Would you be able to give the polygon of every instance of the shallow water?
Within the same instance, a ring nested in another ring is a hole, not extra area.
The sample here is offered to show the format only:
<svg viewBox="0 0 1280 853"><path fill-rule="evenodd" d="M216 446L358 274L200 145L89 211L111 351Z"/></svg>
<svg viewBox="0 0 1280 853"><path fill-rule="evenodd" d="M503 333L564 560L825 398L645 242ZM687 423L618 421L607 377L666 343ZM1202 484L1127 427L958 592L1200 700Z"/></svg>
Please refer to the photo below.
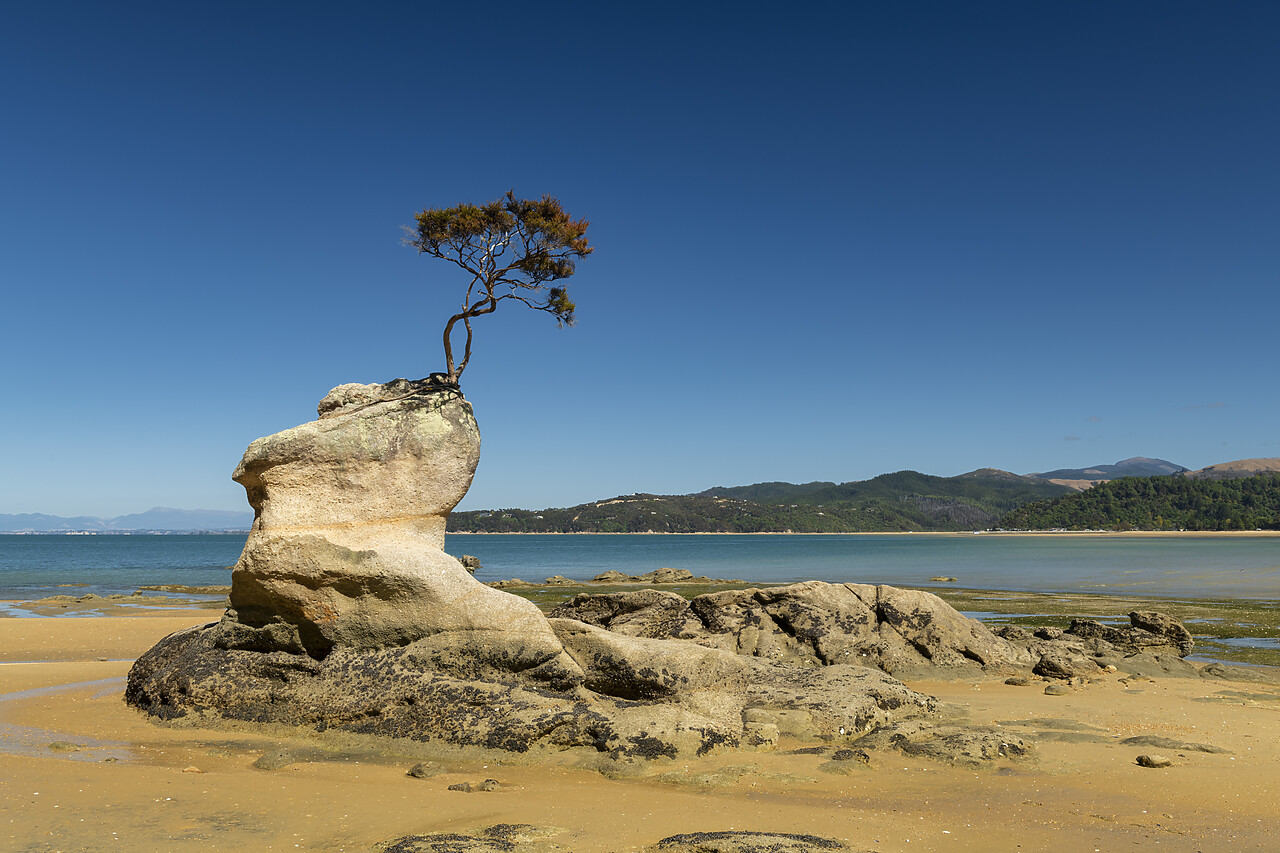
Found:
<svg viewBox="0 0 1280 853"><path fill-rule="evenodd" d="M609 569L637 575L663 567L683 568L707 577L778 583L815 579L833 582L885 583L906 586L1181 597L1280 599L1280 537L1167 536L1025 536L936 534L886 535L494 535L450 534L445 541L449 553L478 555L483 565L475 575L484 582L516 577L536 582L556 574L583 581ZM245 540L242 535L112 536L0 535L0 599L34 599L56 594L129 593L143 585L178 584L193 586L226 585ZM954 585L929 580L939 576L956 578Z"/></svg>
<svg viewBox="0 0 1280 853"><path fill-rule="evenodd" d="M488 535L449 534L446 546L451 553L476 555L484 565L475 574L483 582L517 577L536 582L556 573L581 581L610 569L638 575L662 567L682 568L711 578L738 578L754 582L791 582L815 579L833 582L883 583L907 586L1055 592L1075 592L1172 597L1280 598L1280 538L1201 536L1151 537L1030 536L929 534L891 535ZM954 584L929 580L939 576L957 578Z"/></svg>
<svg viewBox="0 0 1280 853"><path fill-rule="evenodd" d="M0 753L38 757L57 757L74 761L91 762L127 760L132 752L128 743L76 736L71 742L64 739L68 736L57 731L8 723L4 721L7 703L96 687L100 688L93 698L122 691L125 680L122 676L91 681L57 685L0 694ZM64 748L54 748L54 744L64 744Z"/></svg>

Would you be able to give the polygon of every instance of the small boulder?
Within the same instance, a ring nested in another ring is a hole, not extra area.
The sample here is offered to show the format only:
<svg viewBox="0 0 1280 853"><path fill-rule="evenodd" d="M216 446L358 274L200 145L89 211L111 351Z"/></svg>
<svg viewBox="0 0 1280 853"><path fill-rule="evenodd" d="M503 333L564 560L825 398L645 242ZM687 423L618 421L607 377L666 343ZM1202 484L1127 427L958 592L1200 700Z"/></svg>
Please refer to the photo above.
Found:
<svg viewBox="0 0 1280 853"><path fill-rule="evenodd" d="M1066 680L1076 677L1094 675L1098 674L1098 666L1093 661L1083 658L1074 658L1064 651L1055 649L1043 654L1033 669L1033 673L1046 677Z"/></svg>
<svg viewBox="0 0 1280 853"><path fill-rule="evenodd" d="M48 749L55 752L64 752L79 751L82 745L63 740L58 740L47 744Z"/></svg>
<svg viewBox="0 0 1280 853"><path fill-rule="evenodd" d="M690 570L664 567L638 576L640 580L651 583L662 584L686 582L695 578Z"/></svg>
<svg viewBox="0 0 1280 853"><path fill-rule="evenodd" d="M618 583L635 582L640 579L635 576L631 575L615 570L610 570L597 575L592 579L594 582L609 583Z"/></svg>

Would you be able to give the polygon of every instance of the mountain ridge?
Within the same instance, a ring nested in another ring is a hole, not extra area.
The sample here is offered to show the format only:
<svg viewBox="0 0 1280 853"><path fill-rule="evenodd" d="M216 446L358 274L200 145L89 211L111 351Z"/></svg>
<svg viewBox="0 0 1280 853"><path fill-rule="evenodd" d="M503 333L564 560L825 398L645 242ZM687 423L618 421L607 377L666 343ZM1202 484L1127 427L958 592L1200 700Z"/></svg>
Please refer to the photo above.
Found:
<svg viewBox="0 0 1280 853"><path fill-rule="evenodd" d="M0 533L113 533L223 531L234 532L249 531L254 515L251 510L240 511L220 510L189 510L164 507L154 507L142 513L134 513L108 518L88 516L65 517L40 513L0 514Z"/></svg>

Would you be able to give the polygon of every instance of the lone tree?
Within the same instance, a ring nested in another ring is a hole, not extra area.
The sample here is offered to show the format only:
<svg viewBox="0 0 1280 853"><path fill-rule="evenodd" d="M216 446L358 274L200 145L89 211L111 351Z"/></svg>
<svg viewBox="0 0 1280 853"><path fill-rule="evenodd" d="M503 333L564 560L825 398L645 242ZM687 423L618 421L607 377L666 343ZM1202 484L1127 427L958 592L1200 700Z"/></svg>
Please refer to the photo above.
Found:
<svg viewBox="0 0 1280 853"><path fill-rule="evenodd" d="M575 259L584 257L593 251L586 238L587 220L573 220L557 199L545 194L541 200L516 199L511 190L504 197L484 205L462 204L448 209L426 209L416 215L417 228L407 228L407 242L423 253L452 262L472 277L462 304L463 310L449 318L444 330L443 340L449 382L455 385L471 358L473 337L471 319L494 311L503 300L515 300L531 308L554 315L560 327L575 325L575 303L569 298L566 287L549 284L569 278L575 271ZM467 332L462 360L455 363L452 338L457 323L461 322Z"/></svg>

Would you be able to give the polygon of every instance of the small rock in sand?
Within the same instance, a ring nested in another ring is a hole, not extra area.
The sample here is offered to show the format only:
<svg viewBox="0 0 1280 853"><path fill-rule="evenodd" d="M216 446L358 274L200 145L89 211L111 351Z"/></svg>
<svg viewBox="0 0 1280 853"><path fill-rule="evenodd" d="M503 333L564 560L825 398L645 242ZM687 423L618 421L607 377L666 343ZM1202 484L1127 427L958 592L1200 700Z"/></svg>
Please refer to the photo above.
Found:
<svg viewBox="0 0 1280 853"><path fill-rule="evenodd" d="M72 742L60 740L48 743L46 748L56 752L62 752L77 751L81 749L81 745Z"/></svg>
<svg viewBox="0 0 1280 853"><path fill-rule="evenodd" d="M1136 764L1143 767L1152 768L1164 768L1172 766L1172 760L1164 756L1153 754L1143 754L1136 757Z"/></svg>
<svg viewBox="0 0 1280 853"><path fill-rule="evenodd" d="M265 770L275 770L280 769L296 762L297 758L291 753L285 750L273 750L262 754L253 764L254 768Z"/></svg>
<svg viewBox="0 0 1280 853"><path fill-rule="evenodd" d="M433 777L443 771L438 765L427 762L414 765L406 774L411 777L420 779Z"/></svg>

